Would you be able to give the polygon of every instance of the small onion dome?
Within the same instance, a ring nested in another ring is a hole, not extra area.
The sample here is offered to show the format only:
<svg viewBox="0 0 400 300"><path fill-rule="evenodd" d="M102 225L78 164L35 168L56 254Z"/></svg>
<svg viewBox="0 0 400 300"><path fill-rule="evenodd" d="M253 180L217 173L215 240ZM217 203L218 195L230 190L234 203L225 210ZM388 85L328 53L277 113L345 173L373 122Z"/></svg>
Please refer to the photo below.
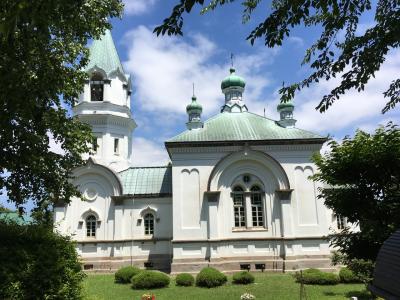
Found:
<svg viewBox="0 0 400 300"><path fill-rule="evenodd" d="M289 102L281 102L277 107L277 111L279 111L285 109L294 109L294 105L292 101L287 101Z"/></svg>
<svg viewBox="0 0 400 300"><path fill-rule="evenodd" d="M192 98L192 102L186 106L186 109L187 113L197 113L201 114L202 110L202 106L197 101L197 99L194 95Z"/></svg>
<svg viewBox="0 0 400 300"><path fill-rule="evenodd" d="M230 71L230 75L225 78L221 83L221 88L222 90L227 88L230 87L239 87L244 88L246 83L245 84L245 80L241 77L236 75L235 73L235 69L231 67Z"/></svg>

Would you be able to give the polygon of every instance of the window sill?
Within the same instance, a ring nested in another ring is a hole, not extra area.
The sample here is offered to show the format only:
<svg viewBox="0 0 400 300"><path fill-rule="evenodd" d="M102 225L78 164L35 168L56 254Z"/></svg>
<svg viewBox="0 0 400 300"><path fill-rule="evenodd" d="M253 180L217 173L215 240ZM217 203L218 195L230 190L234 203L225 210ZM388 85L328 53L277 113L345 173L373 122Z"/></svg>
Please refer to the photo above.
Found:
<svg viewBox="0 0 400 300"><path fill-rule="evenodd" d="M268 228L262 227L254 227L252 228L232 228L232 232L263 232L268 231Z"/></svg>

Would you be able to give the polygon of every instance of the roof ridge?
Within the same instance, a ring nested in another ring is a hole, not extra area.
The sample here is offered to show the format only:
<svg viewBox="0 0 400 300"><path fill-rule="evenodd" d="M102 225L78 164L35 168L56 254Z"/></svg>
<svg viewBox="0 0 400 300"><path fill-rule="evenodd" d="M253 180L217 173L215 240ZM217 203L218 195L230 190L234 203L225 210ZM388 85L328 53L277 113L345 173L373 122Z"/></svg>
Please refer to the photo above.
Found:
<svg viewBox="0 0 400 300"><path fill-rule="evenodd" d="M165 165L167 166L132 166L125 169L119 172L120 173L127 171L131 169L153 169L160 168L158 169L165 168L170 168L173 166L169 165Z"/></svg>

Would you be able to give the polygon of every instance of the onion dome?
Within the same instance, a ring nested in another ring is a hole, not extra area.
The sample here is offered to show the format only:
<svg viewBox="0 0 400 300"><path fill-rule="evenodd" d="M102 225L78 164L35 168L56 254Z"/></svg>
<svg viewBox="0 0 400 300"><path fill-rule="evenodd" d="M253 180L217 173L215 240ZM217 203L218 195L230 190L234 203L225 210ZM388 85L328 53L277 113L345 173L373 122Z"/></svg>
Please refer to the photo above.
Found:
<svg viewBox="0 0 400 300"><path fill-rule="evenodd" d="M245 80L242 77L238 76L235 74L235 70L234 68L230 68L230 75L225 78L221 83L221 89L223 90L230 87L239 87L244 88L246 83L245 84Z"/></svg>
<svg viewBox="0 0 400 300"><path fill-rule="evenodd" d="M278 104L277 109L278 112L285 109L286 111L286 109L291 110L289 109L294 110L294 105L292 101L287 101L289 102L280 102L282 103Z"/></svg>
<svg viewBox="0 0 400 300"><path fill-rule="evenodd" d="M197 99L194 95L192 98L192 102L186 106L186 112L189 114L194 113L201 114L202 112L202 105L197 102Z"/></svg>

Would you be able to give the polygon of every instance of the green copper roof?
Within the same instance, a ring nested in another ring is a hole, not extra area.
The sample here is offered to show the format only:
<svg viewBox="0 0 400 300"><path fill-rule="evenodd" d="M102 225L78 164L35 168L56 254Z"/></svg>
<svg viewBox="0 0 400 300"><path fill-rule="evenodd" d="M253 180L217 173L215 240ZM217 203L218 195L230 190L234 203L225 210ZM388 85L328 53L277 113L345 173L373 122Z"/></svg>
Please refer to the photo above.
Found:
<svg viewBox="0 0 400 300"><path fill-rule="evenodd" d="M224 79L221 83L221 88L222 90L232 86L238 86L244 88L246 85L246 83L242 77L236 75L235 73L235 69L233 68L232 67L229 71L232 73Z"/></svg>
<svg viewBox="0 0 400 300"><path fill-rule="evenodd" d="M90 47L89 62L86 68L87 71L96 66L104 70L108 74L114 71L119 70L124 75L124 71L121 63L113 40L110 31L106 29L106 32L101 36L99 40L94 40Z"/></svg>
<svg viewBox="0 0 400 300"><path fill-rule="evenodd" d="M285 108L294 108L294 105L292 101L287 101L289 102L280 103L278 104L277 109L278 111Z"/></svg>
<svg viewBox="0 0 400 300"><path fill-rule="evenodd" d="M196 130L187 130L167 141L167 142L199 142L222 141L239 141L262 140L282 140L305 139L323 139L322 136L297 128L285 128L278 125L276 121L248 112L236 113L228 113L224 112L213 117L205 122L203 128Z"/></svg>
<svg viewBox="0 0 400 300"><path fill-rule="evenodd" d="M223 89L234 86L238 86L244 88L245 86L245 80L241 77L236 75L235 73L235 69L231 67L230 71L230 75L225 78L221 83L221 89Z"/></svg>
<svg viewBox="0 0 400 300"><path fill-rule="evenodd" d="M0 220L6 220L4 221L14 222L20 225L24 225L32 222L33 219L29 216L24 215L22 216L18 216L20 215L16 212L0 212Z"/></svg>
<svg viewBox="0 0 400 300"><path fill-rule="evenodd" d="M192 102L186 106L186 110L188 113L192 111L199 111L200 114L202 111L202 106L201 104L197 102L197 98L194 96L192 98Z"/></svg>
<svg viewBox="0 0 400 300"><path fill-rule="evenodd" d="M165 166L163 167L133 167L123 171L119 173L122 182L123 188L123 193L127 194L147 196L165 196L172 195L172 172L170 166Z"/></svg>

